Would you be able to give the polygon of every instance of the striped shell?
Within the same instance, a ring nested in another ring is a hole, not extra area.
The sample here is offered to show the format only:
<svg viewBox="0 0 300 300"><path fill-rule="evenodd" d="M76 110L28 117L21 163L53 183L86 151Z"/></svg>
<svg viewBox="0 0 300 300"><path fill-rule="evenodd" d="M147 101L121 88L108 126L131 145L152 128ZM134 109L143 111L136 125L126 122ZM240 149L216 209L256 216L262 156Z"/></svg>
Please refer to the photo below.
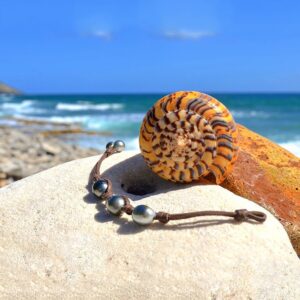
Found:
<svg viewBox="0 0 300 300"><path fill-rule="evenodd" d="M189 182L197 180L211 173L215 176L216 183L220 184L231 170L232 165L236 158L238 149L236 140L237 134L235 122L231 114L225 106L213 97L199 92L177 92L166 96L157 101L145 116L140 130L139 143L142 154L146 162L151 169L160 176L165 179L177 182Z"/></svg>

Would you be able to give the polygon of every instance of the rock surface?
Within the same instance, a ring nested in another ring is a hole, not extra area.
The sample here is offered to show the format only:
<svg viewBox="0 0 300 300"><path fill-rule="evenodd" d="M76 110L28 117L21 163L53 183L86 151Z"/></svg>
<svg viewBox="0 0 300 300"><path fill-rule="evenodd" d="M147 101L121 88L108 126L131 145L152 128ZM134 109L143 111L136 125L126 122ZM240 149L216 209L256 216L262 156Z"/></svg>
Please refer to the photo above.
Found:
<svg viewBox="0 0 300 300"><path fill-rule="evenodd" d="M243 197L253 200L273 213L282 223L285 227L289 235L296 252L300 255L300 159L278 145L244 127L239 125L238 129L239 133L238 141L240 149L237 161L234 166L233 171L224 182L222 186Z"/></svg>
<svg viewBox="0 0 300 300"><path fill-rule="evenodd" d="M98 157L93 157L67 163L16 182L0 190L0 298L21 299L45 298L66 299L200 299L300 299L300 263L280 222L272 215L256 204L238 196L216 185L183 185L166 182L159 178L148 169L140 155L126 152L109 158L104 163L105 175L111 179L116 193L125 193L122 189L138 195L126 194L137 203L146 203L157 211L184 212L199 210L233 210L243 208L265 211L269 217L264 224L236 223L226 218L207 217L177 221L164 225L155 223L148 227L140 227L131 222L131 218L125 215L121 218L111 217L105 212L103 203L96 205L94 196L89 193L86 186L89 173Z"/></svg>

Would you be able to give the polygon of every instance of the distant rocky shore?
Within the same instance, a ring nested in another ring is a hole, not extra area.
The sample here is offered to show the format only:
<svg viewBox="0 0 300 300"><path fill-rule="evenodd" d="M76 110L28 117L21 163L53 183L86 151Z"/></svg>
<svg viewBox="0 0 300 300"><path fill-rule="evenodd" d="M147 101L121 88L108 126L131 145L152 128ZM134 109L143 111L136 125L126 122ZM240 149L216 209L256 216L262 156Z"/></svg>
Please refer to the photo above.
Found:
<svg viewBox="0 0 300 300"><path fill-rule="evenodd" d="M7 85L2 82L0 82L0 95L1 93L5 94L18 95L22 93L18 90Z"/></svg>
<svg viewBox="0 0 300 300"><path fill-rule="evenodd" d="M102 133L86 132L77 127L63 124L59 124L49 127L49 124L36 122L25 123L21 120L17 120L21 125L16 127L0 126L0 188L12 182L65 162L80 158L86 157L99 154L99 150L88 148L83 148L64 141L66 135L74 135L79 133L84 134L110 134L108 133Z"/></svg>

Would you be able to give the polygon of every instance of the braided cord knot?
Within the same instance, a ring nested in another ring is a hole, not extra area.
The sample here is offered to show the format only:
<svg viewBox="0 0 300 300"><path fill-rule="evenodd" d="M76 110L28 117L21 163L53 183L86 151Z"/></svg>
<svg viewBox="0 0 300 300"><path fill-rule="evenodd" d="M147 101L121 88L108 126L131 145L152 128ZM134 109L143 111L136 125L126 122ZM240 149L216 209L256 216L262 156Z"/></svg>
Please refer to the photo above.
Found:
<svg viewBox="0 0 300 300"><path fill-rule="evenodd" d="M164 224L168 223L170 219L169 217L169 213L164 212L160 211L161 212L157 212L156 215L155 219L156 219L160 222Z"/></svg>

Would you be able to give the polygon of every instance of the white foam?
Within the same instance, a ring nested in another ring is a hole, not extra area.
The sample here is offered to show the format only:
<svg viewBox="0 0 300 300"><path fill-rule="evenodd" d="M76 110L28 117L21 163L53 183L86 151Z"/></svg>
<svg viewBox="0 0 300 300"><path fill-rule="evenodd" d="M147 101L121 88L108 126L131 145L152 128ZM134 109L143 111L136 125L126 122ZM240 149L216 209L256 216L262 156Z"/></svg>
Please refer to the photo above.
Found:
<svg viewBox="0 0 300 300"><path fill-rule="evenodd" d="M290 141L282 143L280 143L280 147L281 146L289 151L295 155L299 157L300 157L300 140L296 140L294 141Z"/></svg>
<svg viewBox="0 0 300 300"><path fill-rule="evenodd" d="M44 113L45 111L45 109L38 108L34 107L35 101L30 99L26 99L21 102L22 103L10 102L6 102L1 104L0 107L4 115L5 114L12 114L14 115L19 114Z"/></svg>
<svg viewBox="0 0 300 300"><path fill-rule="evenodd" d="M126 144L126 149L131 150L138 150L139 148L139 139L138 137L134 137L136 138L129 139Z"/></svg>
<svg viewBox="0 0 300 300"><path fill-rule="evenodd" d="M97 104L93 104L86 102L82 101L79 103L75 104L63 103L59 103L56 105L56 109L59 110L76 111L95 110L103 111L112 110L118 110L123 108L123 104L117 103L109 103Z"/></svg>
<svg viewBox="0 0 300 300"><path fill-rule="evenodd" d="M267 113L262 111L257 111L253 110L249 111L231 110L232 115L236 118L268 118L271 116Z"/></svg>
<svg viewBox="0 0 300 300"><path fill-rule="evenodd" d="M34 101L32 100L25 100L20 103L3 103L2 106L3 109L11 109L19 111L20 110L24 108L28 108L28 107L32 106Z"/></svg>

